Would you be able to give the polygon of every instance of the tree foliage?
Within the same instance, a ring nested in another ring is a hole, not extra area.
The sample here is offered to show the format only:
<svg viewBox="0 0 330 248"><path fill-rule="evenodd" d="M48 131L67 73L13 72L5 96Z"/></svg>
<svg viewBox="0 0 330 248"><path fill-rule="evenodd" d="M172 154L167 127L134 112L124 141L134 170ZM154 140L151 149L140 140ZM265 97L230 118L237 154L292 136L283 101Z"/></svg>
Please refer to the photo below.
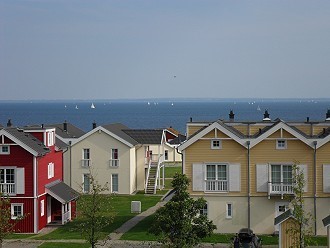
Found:
<svg viewBox="0 0 330 248"><path fill-rule="evenodd" d="M293 238L293 243L292 247L301 247L299 248L307 247L312 244L311 236L313 235L312 224L313 217L310 212L306 211L304 203L305 202L304 193L304 189L306 182L303 171L300 168L297 163L292 167L293 179L293 196L290 202L290 206L292 209L293 217L295 218L296 224L291 226L287 231L289 235Z"/></svg>
<svg viewBox="0 0 330 248"><path fill-rule="evenodd" d="M189 179L184 175L176 173L172 182L172 184L175 194L171 200L163 207L157 210L155 216L155 221L150 231L152 233L158 236L160 242L170 247L192 247L200 243L203 238L211 235L216 227L213 222L208 220L206 215L200 214L200 210L205 206L206 202L202 197L196 200L190 197L187 191L189 184Z"/></svg>
<svg viewBox="0 0 330 248"><path fill-rule="evenodd" d="M96 181L94 176L90 172L89 176L90 184L90 191L88 195L82 194L79 199L78 206L78 214L80 219L80 223L78 227L86 241L94 248L96 244L100 239L102 235L102 229L109 225L113 222L113 216L108 214L112 209L111 204L112 196L101 194L108 190L107 184L102 186ZM108 213L105 217L104 213Z"/></svg>

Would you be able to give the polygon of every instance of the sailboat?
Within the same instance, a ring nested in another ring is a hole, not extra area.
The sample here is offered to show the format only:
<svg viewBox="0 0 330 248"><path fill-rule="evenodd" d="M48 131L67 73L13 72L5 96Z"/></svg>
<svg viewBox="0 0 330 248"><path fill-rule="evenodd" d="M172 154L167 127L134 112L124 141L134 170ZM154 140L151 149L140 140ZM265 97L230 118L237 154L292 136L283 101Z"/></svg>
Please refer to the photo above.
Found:
<svg viewBox="0 0 330 248"><path fill-rule="evenodd" d="M260 106L258 104L257 111L261 111Z"/></svg>
<svg viewBox="0 0 330 248"><path fill-rule="evenodd" d="M78 109L78 106L76 104L75 109Z"/></svg>
<svg viewBox="0 0 330 248"><path fill-rule="evenodd" d="M95 107L93 103L91 105L91 109L95 109Z"/></svg>

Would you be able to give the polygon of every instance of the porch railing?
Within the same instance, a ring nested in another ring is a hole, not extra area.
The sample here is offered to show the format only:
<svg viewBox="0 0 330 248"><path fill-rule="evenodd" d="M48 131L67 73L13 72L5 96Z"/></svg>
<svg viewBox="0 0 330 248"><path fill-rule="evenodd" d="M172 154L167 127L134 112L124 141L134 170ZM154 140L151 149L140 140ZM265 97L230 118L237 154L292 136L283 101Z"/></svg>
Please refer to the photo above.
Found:
<svg viewBox="0 0 330 248"><path fill-rule="evenodd" d="M228 181L226 180L206 180L206 185L205 190L208 191L220 191L224 192L228 191Z"/></svg>
<svg viewBox="0 0 330 248"><path fill-rule="evenodd" d="M1 183L0 186L0 192L8 194L15 194L15 183Z"/></svg>
<svg viewBox="0 0 330 248"><path fill-rule="evenodd" d="M268 185L268 191L269 195L281 195L283 199L283 195L288 194L293 194L293 184L291 183L287 183L281 182L277 183L269 182Z"/></svg>
<svg viewBox="0 0 330 248"><path fill-rule="evenodd" d="M87 167L91 166L91 160L89 159L82 159L81 162L81 166L83 167Z"/></svg>
<svg viewBox="0 0 330 248"><path fill-rule="evenodd" d="M63 224L69 221L70 219L70 211L66 211L68 212L64 212L62 215L62 220Z"/></svg>
<svg viewBox="0 0 330 248"><path fill-rule="evenodd" d="M110 167L118 167L119 165L119 159L110 159L109 163Z"/></svg>

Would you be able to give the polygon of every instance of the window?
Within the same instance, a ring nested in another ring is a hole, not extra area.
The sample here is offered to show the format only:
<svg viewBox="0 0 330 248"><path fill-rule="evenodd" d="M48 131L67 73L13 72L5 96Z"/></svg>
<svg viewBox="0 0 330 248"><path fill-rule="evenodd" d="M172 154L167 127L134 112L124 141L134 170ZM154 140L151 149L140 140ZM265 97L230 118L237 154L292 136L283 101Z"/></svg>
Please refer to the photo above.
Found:
<svg viewBox="0 0 330 248"><path fill-rule="evenodd" d="M271 193L291 193L293 192L292 185L293 180L292 179L293 175L292 174L292 165L284 165L278 164L276 165L271 165L271 176L270 180L271 184Z"/></svg>
<svg viewBox="0 0 330 248"><path fill-rule="evenodd" d="M118 149L111 149L111 155L110 166L114 167L118 167L119 165L119 154Z"/></svg>
<svg viewBox="0 0 330 248"><path fill-rule="evenodd" d="M287 144L286 140L277 140L276 143L276 149L287 149Z"/></svg>
<svg viewBox="0 0 330 248"><path fill-rule="evenodd" d="M5 168L1 169L0 170L0 192L4 193L13 194L15 193L15 169Z"/></svg>
<svg viewBox="0 0 330 248"><path fill-rule="evenodd" d="M16 219L23 216L23 204L21 203L13 203L15 204L11 204L11 219Z"/></svg>
<svg viewBox="0 0 330 248"><path fill-rule="evenodd" d="M86 148L84 149L83 150L82 166L84 167L89 167L91 165L90 160L90 150L89 148Z"/></svg>
<svg viewBox="0 0 330 248"><path fill-rule="evenodd" d="M168 150L165 150L164 158L167 162L168 158Z"/></svg>
<svg viewBox="0 0 330 248"><path fill-rule="evenodd" d="M54 162L53 164L52 162L48 164L48 179L55 177L54 176Z"/></svg>
<svg viewBox="0 0 330 248"><path fill-rule="evenodd" d="M226 217L227 219L231 219L233 215L233 204L231 203L227 203L226 206Z"/></svg>
<svg viewBox="0 0 330 248"><path fill-rule="evenodd" d="M85 193L89 193L90 189L90 175L88 174L83 174L83 192Z"/></svg>
<svg viewBox="0 0 330 248"><path fill-rule="evenodd" d="M200 208L200 215L206 215L207 217L208 213L208 206L207 202L201 210Z"/></svg>
<svg viewBox="0 0 330 248"><path fill-rule="evenodd" d="M0 154L10 154L10 147L7 145L1 145L0 148Z"/></svg>
<svg viewBox="0 0 330 248"><path fill-rule="evenodd" d="M44 200L41 200L40 205L40 215L43 216L44 216L44 211L45 205L44 204Z"/></svg>
<svg viewBox="0 0 330 248"><path fill-rule="evenodd" d="M111 177L112 175L111 181L112 185L111 190L112 193L117 193L118 191L118 174L112 174Z"/></svg>
<svg viewBox="0 0 330 248"><path fill-rule="evenodd" d="M217 139L213 139L215 140L211 140L211 149L221 149L222 147L222 145L221 140Z"/></svg>
<svg viewBox="0 0 330 248"><path fill-rule="evenodd" d="M48 132L47 135L48 133L47 137L48 135L48 146L53 146L54 144L54 132Z"/></svg>
<svg viewBox="0 0 330 248"><path fill-rule="evenodd" d="M227 165L223 164L210 164L206 165L206 191L228 191L228 182L227 169Z"/></svg>

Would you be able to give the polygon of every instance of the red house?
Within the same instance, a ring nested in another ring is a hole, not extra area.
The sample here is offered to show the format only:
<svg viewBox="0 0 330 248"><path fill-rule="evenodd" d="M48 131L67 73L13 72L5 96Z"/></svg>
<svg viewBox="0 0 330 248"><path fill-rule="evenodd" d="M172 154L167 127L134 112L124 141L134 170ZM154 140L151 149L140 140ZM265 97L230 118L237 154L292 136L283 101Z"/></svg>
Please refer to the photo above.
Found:
<svg viewBox="0 0 330 248"><path fill-rule="evenodd" d="M17 230L22 233L39 233L47 224L54 223L63 224L70 220L75 216L76 208L76 200L79 194L63 182L63 147L66 145L55 138L55 128L47 128L43 127L31 127L22 129L11 127L4 128L0 130L0 191L9 195L11 204L11 211L12 219L25 215L24 219L19 221L16 226Z"/></svg>

